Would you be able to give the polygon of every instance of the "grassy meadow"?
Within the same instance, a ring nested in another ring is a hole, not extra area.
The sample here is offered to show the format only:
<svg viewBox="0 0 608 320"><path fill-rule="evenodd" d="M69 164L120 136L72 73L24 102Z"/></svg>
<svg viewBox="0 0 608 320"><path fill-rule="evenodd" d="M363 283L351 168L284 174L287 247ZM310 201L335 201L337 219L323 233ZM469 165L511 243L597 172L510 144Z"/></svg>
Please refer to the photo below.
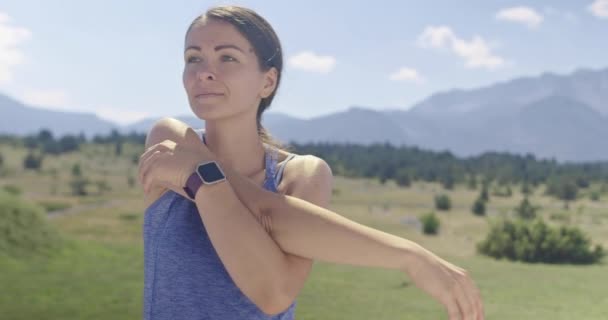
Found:
<svg viewBox="0 0 608 320"><path fill-rule="evenodd" d="M142 315L143 271L143 194L138 184L129 185L128 177L137 178L137 165L132 159L143 151L143 146L125 145L121 157L115 157L113 145L85 144L80 152L55 156L46 156L40 172L24 171L21 164L27 150L0 144L5 164L0 180L0 186L14 186L23 191L21 198L38 205L47 223L61 235L61 245L47 254L28 254L28 248L16 248L24 254L16 256L0 252L0 319L140 319ZM468 269L483 295L487 319L605 319L608 312L608 261L590 266L531 264L493 259L477 254L474 245L485 237L493 218L510 215L522 198L519 187L513 187L513 197L491 197L485 218L471 214L471 207L479 192L458 184L453 190L444 190L439 184L415 183L410 188L400 188L391 181L383 185L374 180L336 177L331 209L354 221L415 241L449 261ZM398 271L331 264L318 261L297 301L296 320L326 319L391 319L448 319L441 306L413 285L406 276ZM565 210L563 202L543 195L541 186L529 197L533 204L540 206L540 213L550 224L578 226L588 234L594 243L608 247L608 195L603 194L600 201L592 201L584 193ZM434 210L434 196L440 193L448 194L453 205L450 211L436 211L441 223L438 235L424 235L415 219L421 215ZM88 195L79 197L71 195L70 184L72 165L79 162L85 175L93 181L104 181L110 188L100 193L95 183L87 187ZM25 225L20 232L28 233Z"/></svg>

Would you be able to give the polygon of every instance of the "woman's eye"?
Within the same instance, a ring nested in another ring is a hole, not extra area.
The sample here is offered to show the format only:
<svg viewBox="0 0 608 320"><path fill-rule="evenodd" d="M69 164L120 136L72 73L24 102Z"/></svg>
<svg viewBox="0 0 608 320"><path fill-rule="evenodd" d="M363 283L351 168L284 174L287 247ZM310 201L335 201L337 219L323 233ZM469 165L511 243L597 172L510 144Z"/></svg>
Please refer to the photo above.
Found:
<svg viewBox="0 0 608 320"><path fill-rule="evenodd" d="M191 63L200 61L200 59L196 57L189 57L186 59L187 63Z"/></svg>
<svg viewBox="0 0 608 320"><path fill-rule="evenodd" d="M221 57L222 61L228 62L226 61L235 61L237 60L232 57L227 55L224 55Z"/></svg>

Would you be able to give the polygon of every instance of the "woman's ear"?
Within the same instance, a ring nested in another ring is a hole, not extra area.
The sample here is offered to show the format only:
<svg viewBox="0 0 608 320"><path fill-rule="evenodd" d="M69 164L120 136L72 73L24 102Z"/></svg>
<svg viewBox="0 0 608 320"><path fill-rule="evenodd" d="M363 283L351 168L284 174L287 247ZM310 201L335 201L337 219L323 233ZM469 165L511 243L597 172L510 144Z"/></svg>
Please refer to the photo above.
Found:
<svg viewBox="0 0 608 320"><path fill-rule="evenodd" d="M261 98L266 98L271 95L274 91L276 87L278 77L278 73L277 68L273 67L264 73L264 85L260 94Z"/></svg>

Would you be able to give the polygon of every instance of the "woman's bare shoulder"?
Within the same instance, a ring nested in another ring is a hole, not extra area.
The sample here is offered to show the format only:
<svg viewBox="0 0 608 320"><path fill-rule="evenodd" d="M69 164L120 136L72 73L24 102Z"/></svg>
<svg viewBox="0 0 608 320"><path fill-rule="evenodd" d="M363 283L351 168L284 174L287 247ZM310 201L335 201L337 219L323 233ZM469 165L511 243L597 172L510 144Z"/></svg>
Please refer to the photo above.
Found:
<svg viewBox="0 0 608 320"><path fill-rule="evenodd" d="M289 161L284 166L283 177L279 185L279 191L284 194L297 196L300 193L307 193L309 189L321 187L323 189L331 188L333 181L333 175L330 167L324 159L313 155L303 155L295 154L295 157ZM285 159L289 154L288 152L280 151L285 155L281 158Z"/></svg>
<svg viewBox="0 0 608 320"><path fill-rule="evenodd" d="M164 117L155 122L147 134L144 151L156 144L168 139L178 142L184 139L186 131L189 126L185 123L177 119L169 117ZM158 186L149 191L149 193L144 195L144 204L146 208L148 207L161 197L166 192L170 190L166 187ZM186 196L185 192L179 192L183 195Z"/></svg>
<svg viewBox="0 0 608 320"><path fill-rule="evenodd" d="M184 139L186 131L189 127L186 123L182 121L175 118L169 117L163 117L154 123L154 124L148 133L146 140L146 149L153 145L162 141L168 139L176 141L180 141Z"/></svg>

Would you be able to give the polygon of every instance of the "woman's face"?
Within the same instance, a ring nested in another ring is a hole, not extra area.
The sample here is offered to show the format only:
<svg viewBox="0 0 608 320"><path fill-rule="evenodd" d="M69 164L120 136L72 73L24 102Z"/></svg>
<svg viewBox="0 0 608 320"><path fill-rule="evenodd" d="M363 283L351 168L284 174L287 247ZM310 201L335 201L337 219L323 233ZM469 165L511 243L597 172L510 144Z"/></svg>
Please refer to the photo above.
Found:
<svg viewBox="0 0 608 320"><path fill-rule="evenodd" d="M192 111L201 119L208 120L223 118L243 113L256 113L261 98L269 96L274 88L276 81L276 69L274 68L266 72L260 70L257 57L252 46L246 38L240 34L236 28L227 22L209 19L194 26L187 35L185 44L183 82Z"/></svg>

